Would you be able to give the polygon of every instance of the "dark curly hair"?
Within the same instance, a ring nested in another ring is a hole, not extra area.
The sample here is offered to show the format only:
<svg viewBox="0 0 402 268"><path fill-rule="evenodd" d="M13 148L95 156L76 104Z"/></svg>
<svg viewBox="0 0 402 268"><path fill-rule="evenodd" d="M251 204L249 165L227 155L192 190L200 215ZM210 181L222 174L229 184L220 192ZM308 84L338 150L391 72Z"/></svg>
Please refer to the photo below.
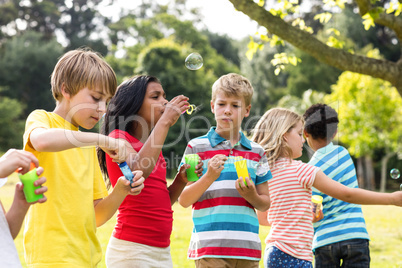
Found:
<svg viewBox="0 0 402 268"><path fill-rule="evenodd" d="M337 130L339 121L337 112L332 108L328 105L319 103L320 104L315 104L308 108L304 114L303 117L305 121L305 131L313 137L313 139L323 139L328 141L333 137Z"/></svg>

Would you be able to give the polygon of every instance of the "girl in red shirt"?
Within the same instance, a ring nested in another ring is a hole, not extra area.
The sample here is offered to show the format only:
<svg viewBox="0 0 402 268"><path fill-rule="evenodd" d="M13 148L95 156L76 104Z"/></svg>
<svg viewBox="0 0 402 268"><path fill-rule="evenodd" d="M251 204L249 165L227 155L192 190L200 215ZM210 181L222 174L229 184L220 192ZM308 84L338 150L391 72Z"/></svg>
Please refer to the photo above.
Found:
<svg viewBox="0 0 402 268"><path fill-rule="evenodd" d="M182 95L174 97L170 102L166 101L166 96L161 84L156 77L142 75L131 78L120 85L109 104L104 118L101 133L115 138L124 139L127 143L127 149L130 153L126 161L131 170L142 170L145 179L144 188L138 196L127 196L119 208L116 225L106 251L106 263L108 267L173 267L170 252L170 237L172 229L173 215L171 205L175 202L188 181L185 170L189 165L183 165L172 183L168 188L166 180L166 163L161 151L170 127L174 125L182 113L189 107L188 98ZM117 180L122 174L117 164L100 149L98 155L102 171L108 184L114 186Z"/></svg>

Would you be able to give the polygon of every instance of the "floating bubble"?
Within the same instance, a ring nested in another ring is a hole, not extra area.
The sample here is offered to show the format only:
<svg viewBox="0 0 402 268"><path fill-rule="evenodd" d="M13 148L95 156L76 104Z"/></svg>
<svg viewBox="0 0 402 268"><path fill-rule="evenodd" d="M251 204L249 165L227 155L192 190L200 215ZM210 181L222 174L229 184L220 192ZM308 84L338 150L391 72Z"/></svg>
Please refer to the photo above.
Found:
<svg viewBox="0 0 402 268"><path fill-rule="evenodd" d="M390 175L392 179L398 179L400 176L400 171L398 169L394 168L395 169L391 169L390 174Z"/></svg>
<svg viewBox="0 0 402 268"><path fill-rule="evenodd" d="M256 175L262 177L260 176L265 176L268 172L270 169L268 163L269 162L258 162L258 164L256 166Z"/></svg>
<svg viewBox="0 0 402 268"><path fill-rule="evenodd" d="M194 52L187 56L187 57L185 60L185 65L188 69L192 70L196 70L200 69L203 65L203 60L202 56L198 53Z"/></svg>
<svg viewBox="0 0 402 268"><path fill-rule="evenodd" d="M402 191L402 183L400 186L400 190Z"/></svg>

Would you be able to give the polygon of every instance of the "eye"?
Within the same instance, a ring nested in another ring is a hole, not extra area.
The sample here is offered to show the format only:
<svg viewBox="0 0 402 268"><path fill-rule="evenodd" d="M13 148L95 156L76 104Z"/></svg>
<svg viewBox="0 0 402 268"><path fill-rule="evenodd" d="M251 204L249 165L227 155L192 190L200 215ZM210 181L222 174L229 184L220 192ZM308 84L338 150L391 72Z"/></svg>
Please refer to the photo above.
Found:
<svg viewBox="0 0 402 268"><path fill-rule="evenodd" d="M100 100L100 98L95 98L97 97L92 96L93 100L97 102L101 101Z"/></svg>
<svg viewBox="0 0 402 268"><path fill-rule="evenodd" d="M234 104L233 107L238 108L239 106L240 105Z"/></svg>

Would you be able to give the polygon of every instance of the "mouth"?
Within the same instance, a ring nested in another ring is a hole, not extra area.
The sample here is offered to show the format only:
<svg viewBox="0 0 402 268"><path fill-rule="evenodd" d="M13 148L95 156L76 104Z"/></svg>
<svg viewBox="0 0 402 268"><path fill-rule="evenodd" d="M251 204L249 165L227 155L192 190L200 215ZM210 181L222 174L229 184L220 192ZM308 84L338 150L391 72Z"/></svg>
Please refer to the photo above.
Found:
<svg viewBox="0 0 402 268"><path fill-rule="evenodd" d="M99 121L99 118L95 117L90 117L96 121Z"/></svg>

